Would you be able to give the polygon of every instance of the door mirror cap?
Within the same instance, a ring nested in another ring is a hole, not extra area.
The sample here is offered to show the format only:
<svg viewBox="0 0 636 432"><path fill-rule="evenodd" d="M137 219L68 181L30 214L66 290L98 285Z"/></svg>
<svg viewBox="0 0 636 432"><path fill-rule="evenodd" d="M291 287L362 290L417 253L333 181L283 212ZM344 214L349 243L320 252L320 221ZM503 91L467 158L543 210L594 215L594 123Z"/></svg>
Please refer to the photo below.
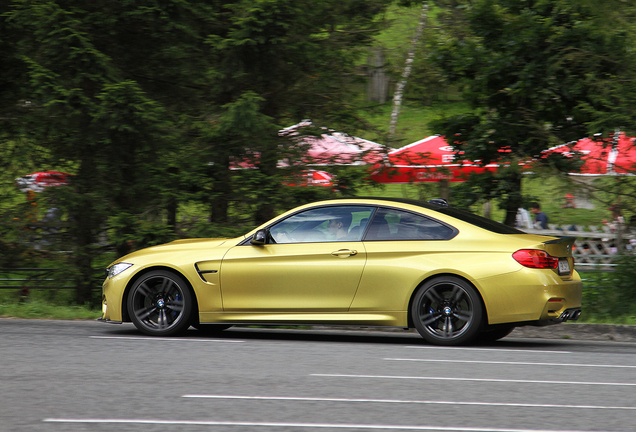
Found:
<svg viewBox="0 0 636 432"><path fill-rule="evenodd" d="M268 230L264 229L263 229L256 231L251 240L251 244L254 245L258 246L266 244L268 235Z"/></svg>

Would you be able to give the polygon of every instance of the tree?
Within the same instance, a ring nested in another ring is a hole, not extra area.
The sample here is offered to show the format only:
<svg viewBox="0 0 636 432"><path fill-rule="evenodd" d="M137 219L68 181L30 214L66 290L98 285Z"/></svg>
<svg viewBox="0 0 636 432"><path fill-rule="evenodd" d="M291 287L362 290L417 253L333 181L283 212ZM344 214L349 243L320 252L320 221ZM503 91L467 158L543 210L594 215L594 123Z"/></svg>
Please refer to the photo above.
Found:
<svg viewBox="0 0 636 432"><path fill-rule="evenodd" d="M606 26L605 18L594 5L566 0L548 0L511 1L478 0L456 2L465 11L460 20L466 26L463 31L454 33L453 20L444 21L432 58L443 70L449 81L460 86L464 97L471 105L472 113L442 119L433 125L437 132L452 138L463 159L478 160L485 164L496 161L510 162L509 168L481 179L487 198L498 197L506 211L506 224L513 225L518 207L523 203L518 162L532 157L553 145L582 138L599 126L598 120L608 111L608 105L600 100L598 91L622 73L622 65L632 57L626 34L629 29L624 26Z"/></svg>
<svg viewBox="0 0 636 432"><path fill-rule="evenodd" d="M29 108L18 114L14 123L19 125L19 135L32 153L46 147L51 163L71 168L74 174L71 186L56 192L71 224L77 292L76 301L81 304L92 301L91 291L100 281L93 268L93 260L101 253L97 243L98 236L106 227L110 216L120 216L124 213L139 215L152 199L152 186L158 176L150 158L158 152L164 142L158 137L163 123L160 106L148 98L135 81L127 79L122 71L102 49L99 29L113 16L100 13L99 7L68 2L37 1L33 2L14 2L12 9L5 14L7 30L15 32L17 42L14 57L14 84L20 93L19 100L30 101Z"/></svg>
<svg viewBox="0 0 636 432"><path fill-rule="evenodd" d="M103 273L95 271L95 260L104 252L98 241L107 230L119 255L170 236L165 227L174 227L179 199L195 197L209 204L212 222L228 222L232 201L254 206L256 223L273 217L277 203L284 201L276 163L289 144L277 131L306 117L331 127L346 125L349 132L364 124L356 117L349 86L356 78L357 61L383 23L382 13L391 0L331 0L320 2L281 0L242 0L210 2L206 0L148 0L141 2L89 2L81 0L15 0L1 5L0 53L3 57L0 88L3 146L12 146L32 162L37 153L50 165L74 174L71 186L54 191L70 219L78 303L88 302ZM231 160L258 154L257 187L246 191L230 169Z"/></svg>
<svg viewBox="0 0 636 432"><path fill-rule="evenodd" d="M304 119L310 119L316 124L335 128L343 126L345 131L352 132L364 125L357 116L350 91L351 84L355 80L358 61L366 55L366 50L383 24L382 12L391 1L385 0L361 1L357 0L309 2L301 2L289 0L232 1L220 12L226 25L207 37L213 64L208 74L215 77L215 84L210 93L213 111L209 118L215 122L216 138L210 156L220 168L214 170L216 176L226 176L222 171L228 169L228 150L235 156L244 157L239 152L248 148L250 154L258 154L258 168L263 177L259 187L251 196L255 201L255 222L260 223L273 217L281 181L277 174L276 163L291 143L278 136L278 130ZM220 197L228 196L227 192L221 192ZM236 143L245 143L242 148Z"/></svg>

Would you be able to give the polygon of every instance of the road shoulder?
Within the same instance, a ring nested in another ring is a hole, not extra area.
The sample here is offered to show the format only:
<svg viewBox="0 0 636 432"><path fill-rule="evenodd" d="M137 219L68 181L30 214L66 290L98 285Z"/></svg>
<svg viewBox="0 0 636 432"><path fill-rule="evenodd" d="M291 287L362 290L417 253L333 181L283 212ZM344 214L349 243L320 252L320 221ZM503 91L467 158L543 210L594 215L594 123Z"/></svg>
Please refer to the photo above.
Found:
<svg viewBox="0 0 636 432"><path fill-rule="evenodd" d="M594 324L578 323L566 323L542 327L535 327L531 326L519 327L514 330L509 337L526 338L572 339L583 340L596 340L626 342L636 342L636 326L628 325Z"/></svg>

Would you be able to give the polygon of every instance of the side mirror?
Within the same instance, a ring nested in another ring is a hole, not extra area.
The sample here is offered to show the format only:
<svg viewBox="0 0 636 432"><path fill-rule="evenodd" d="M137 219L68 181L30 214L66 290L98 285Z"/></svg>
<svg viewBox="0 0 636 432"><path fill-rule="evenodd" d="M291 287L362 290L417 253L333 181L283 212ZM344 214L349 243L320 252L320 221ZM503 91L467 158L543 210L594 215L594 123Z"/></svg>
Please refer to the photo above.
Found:
<svg viewBox="0 0 636 432"><path fill-rule="evenodd" d="M449 206L448 202L444 199L440 198L436 198L428 200L428 203L436 205L443 207L449 207Z"/></svg>
<svg viewBox="0 0 636 432"><path fill-rule="evenodd" d="M258 246L266 244L268 235L268 230L264 229L261 229L256 232L253 236L251 240L251 244L254 245Z"/></svg>

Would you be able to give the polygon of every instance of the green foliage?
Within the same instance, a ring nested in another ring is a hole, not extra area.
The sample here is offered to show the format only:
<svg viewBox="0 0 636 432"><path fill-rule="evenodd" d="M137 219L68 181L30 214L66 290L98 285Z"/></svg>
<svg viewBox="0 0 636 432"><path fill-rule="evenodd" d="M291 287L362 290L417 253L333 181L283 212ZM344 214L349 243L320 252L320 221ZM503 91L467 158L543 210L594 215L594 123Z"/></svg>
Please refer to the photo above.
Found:
<svg viewBox="0 0 636 432"><path fill-rule="evenodd" d="M430 58L442 69L450 82L461 86L464 99L472 105L472 113L444 118L432 124L432 128L439 133L451 138L464 158L488 163L504 159L513 166L556 144L580 139L597 127L600 113L608 109L598 101L599 90L609 80L623 72L621 64L629 64L633 55L625 37L630 28L625 26L605 27L604 18L594 6L565 0L529 2L480 0L475 2L460 2L465 8L461 18L443 18L439 36ZM515 209L523 202L516 170L512 169L498 174L493 180L498 186L486 191L489 196L496 195L507 210L506 224L513 224ZM489 179L480 183L480 188L488 188ZM454 9L446 11L446 15L458 12ZM456 33L458 24L464 28Z"/></svg>
<svg viewBox="0 0 636 432"><path fill-rule="evenodd" d="M606 273L581 273L584 279L583 300L584 320L588 322L604 322L618 324L633 324L636 319L636 290L633 283L636 273L636 255L628 254L619 258L617 267L614 272Z"/></svg>
<svg viewBox="0 0 636 432"><path fill-rule="evenodd" d="M175 235L171 227L166 225L163 220L151 220L146 219L146 215L138 216L125 212L121 212L109 219L109 226L112 231L109 236L119 255L121 251L128 252L147 247L169 242L175 239Z"/></svg>
<svg viewBox="0 0 636 432"><path fill-rule="evenodd" d="M8 266L52 265L77 279L76 305L98 300L92 290L99 285L103 266L129 251L183 237L229 237L241 235L284 209L319 199L358 194L375 195L406 194L423 198L438 196L436 184L371 186L363 167L328 167L338 180L334 188L294 187L287 185L302 169L302 146L278 134L282 128L310 118L314 124L384 142L390 106L366 105L361 90L366 80L364 64L369 48L378 42L388 50L387 72L398 78L422 4L414 1L352 0L309 2L286 0L95 2L11 0L0 4L0 194L0 259ZM497 159L503 147L511 164L550 145L585 133L630 128L634 120L633 7L622 2L566 1L439 1L430 7L426 42L418 51L400 122L399 143L406 144L437 132L456 137L467 158ZM505 172L475 178L476 182L453 185L453 204L475 209L486 200L499 199L506 210L526 203L532 195L542 199L553 221L577 217L544 200L551 194L539 187L524 196L519 193L520 177L514 167ZM39 216L31 219L30 205L12 183L17 176L50 169L73 173L72 185L48 190L37 197ZM633 209L634 186L627 178L614 182L597 182L596 198L610 205L619 192L622 206ZM61 208L65 227L57 233L27 223L41 218L46 207ZM559 160L545 159L552 173L569 169ZM280 159L289 160L291 169L276 168ZM501 220L505 210L493 209L494 217ZM231 169L243 161L250 169ZM465 98L458 103L438 102Z"/></svg>
<svg viewBox="0 0 636 432"><path fill-rule="evenodd" d="M102 247L95 247L107 232L118 255L174 237L180 204L194 199L209 204L210 221L223 227L232 224L237 215L246 226L266 220L291 201L310 199L282 193L282 177L275 165L292 143L278 136L279 129L304 118L332 127L361 125L349 100L348 86L355 82L358 61L383 25L383 13L390 0L353 0L306 3L288 0L231 1L123 2L81 4L71 1L13 1L0 7L0 51L4 65L0 77L13 85L0 85L2 107L2 164L23 169L30 163L34 170L52 166L73 173L73 183L52 195L70 225L68 232L76 268L79 304L88 298L94 283L92 273ZM230 170L233 163L246 157L255 165L249 179ZM253 211L253 220L244 220L244 209ZM341 180L353 183L346 173Z"/></svg>

